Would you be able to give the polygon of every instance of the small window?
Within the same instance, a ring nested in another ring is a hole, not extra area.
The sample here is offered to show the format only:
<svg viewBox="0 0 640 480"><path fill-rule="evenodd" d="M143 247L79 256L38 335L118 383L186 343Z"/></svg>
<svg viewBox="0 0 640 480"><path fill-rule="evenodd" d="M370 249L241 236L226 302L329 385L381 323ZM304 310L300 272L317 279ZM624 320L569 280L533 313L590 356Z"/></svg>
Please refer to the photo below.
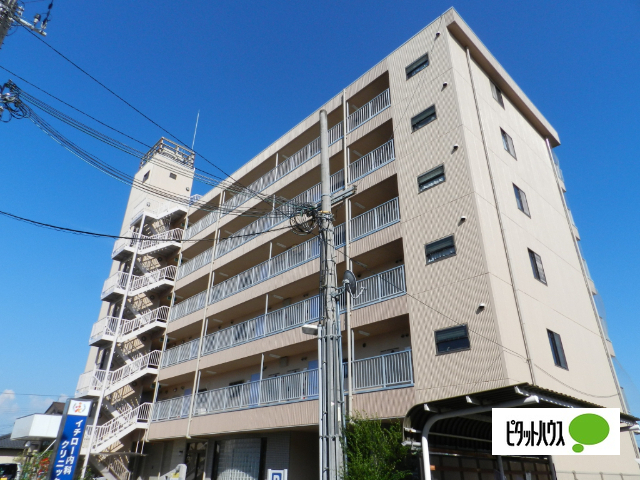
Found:
<svg viewBox="0 0 640 480"><path fill-rule="evenodd" d="M504 104L503 97L501 90L492 82L491 83L490 81L493 98L504 108Z"/></svg>
<svg viewBox="0 0 640 480"><path fill-rule="evenodd" d="M416 60L406 67L406 78L408 79L412 77L424 69L429 65L429 57L427 53Z"/></svg>
<svg viewBox="0 0 640 480"><path fill-rule="evenodd" d="M512 138L503 130L501 128L501 132L503 143L504 149L508 152L515 158L517 158Z"/></svg>
<svg viewBox="0 0 640 480"><path fill-rule="evenodd" d="M427 264L429 264L441 259L447 258L456 254L456 250L453 236L449 236L426 245L425 248Z"/></svg>
<svg viewBox="0 0 640 480"><path fill-rule="evenodd" d="M529 255L534 277L535 278L545 284L547 284L546 278L542 263L540 256L531 250L528 250Z"/></svg>
<svg viewBox="0 0 640 480"><path fill-rule="evenodd" d="M142 182L144 183L147 179L148 180L150 174L150 170L148 171L144 174Z"/></svg>
<svg viewBox="0 0 640 480"><path fill-rule="evenodd" d="M445 177L444 166L442 165L423 174L418 177L418 182L419 192L421 192L439 184L445 182Z"/></svg>
<svg viewBox="0 0 640 480"><path fill-rule="evenodd" d="M549 330L547 330L548 336L553 357L555 365L564 369L568 369L566 358L560 336L556 333Z"/></svg>
<svg viewBox="0 0 640 480"><path fill-rule="evenodd" d="M170 175L169 175L171 179L177 179L177 175L174 173L170 173Z"/></svg>
<svg viewBox="0 0 640 480"><path fill-rule="evenodd" d="M433 105L427 109L419 114L415 116L411 119L412 131L415 131L430 123L436 119L436 114L435 105Z"/></svg>
<svg viewBox="0 0 640 480"><path fill-rule="evenodd" d="M470 349L470 343L468 335L468 330L466 324L441 330L435 332L435 338L437 354L441 354L452 353L458 351Z"/></svg>
<svg viewBox="0 0 640 480"><path fill-rule="evenodd" d="M518 209L530 217L530 213L526 196L524 192L518 187L515 184L513 185Z"/></svg>

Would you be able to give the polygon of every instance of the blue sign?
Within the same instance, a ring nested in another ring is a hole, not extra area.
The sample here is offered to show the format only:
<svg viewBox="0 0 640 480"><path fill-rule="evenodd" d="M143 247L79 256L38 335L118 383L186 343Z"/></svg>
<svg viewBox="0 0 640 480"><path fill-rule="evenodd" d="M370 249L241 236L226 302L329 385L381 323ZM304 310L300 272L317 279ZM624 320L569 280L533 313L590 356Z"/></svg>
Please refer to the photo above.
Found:
<svg viewBox="0 0 640 480"><path fill-rule="evenodd" d="M67 410L57 440L57 449L55 457L55 461L52 465L50 480L72 480L79 458L86 425L92 402L76 400L71 399L67 405Z"/></svg>
<svg viewBox="0 0 640 480"><path fill-rule="evenodd" d="M275 470L269 469L268 472L267 479L270 480L287 480L288 475L286 474L288 473L287 469L281 470Z"/></svg>

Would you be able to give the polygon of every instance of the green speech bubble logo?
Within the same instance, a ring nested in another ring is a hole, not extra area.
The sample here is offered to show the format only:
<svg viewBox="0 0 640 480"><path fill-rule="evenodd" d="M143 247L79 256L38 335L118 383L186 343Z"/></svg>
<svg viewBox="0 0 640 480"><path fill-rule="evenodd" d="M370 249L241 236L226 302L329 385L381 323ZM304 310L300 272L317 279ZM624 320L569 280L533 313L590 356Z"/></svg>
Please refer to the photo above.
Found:
<svg viewBox="0 0 640 480"><path fill-rule="evenodd" d="M594 414L582 414L573 419L569 426L569 432L572 438L578 443L572 447L574 452L579 453L585 449L583 444L590 445L595 445L605 440L610 432L610 428L606 420L601 416Z"/></svg>

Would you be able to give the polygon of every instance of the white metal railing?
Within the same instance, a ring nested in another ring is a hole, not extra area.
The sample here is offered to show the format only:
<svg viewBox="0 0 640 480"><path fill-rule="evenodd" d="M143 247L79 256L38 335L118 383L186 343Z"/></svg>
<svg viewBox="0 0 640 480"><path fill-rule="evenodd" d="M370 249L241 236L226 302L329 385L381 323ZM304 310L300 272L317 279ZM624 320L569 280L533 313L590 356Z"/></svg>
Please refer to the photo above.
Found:
<svg viewBox="0 0 640 480"><path fill-rule="evenodd" d="M76 395L84 395L92 391L100 390L102 387L106 372L105 370L94 369L94 370L81 374L76 388Z"/></svg>
<svg viewBox="0 0 640 480"><path fill-rule="evenodd" d="M260 234L265 232L289 218L289 214L295 209L295 206L304 203L318 203L321 199L321 184L319 183L290 200L285 204L272 211L255 221L239 230L227 238L220 240L216 248L215 258L219 258L229 252L248 242ZM344 189L344 172L341 170L330 176L330 181L332 192L333 193Z"/></svg>
<svg viewBox="0 0 640 480"><path fill-rule="evenodd" d="M131 472L120 458L112 455L104 456L100 459L100 463L106 466L112 475L119 480L129 480L131 476Z"/></svg>
<svg viewBox="0 0 640 480"><path fill-rule="evenodd" d="M313 369L303 371L198 393L195 399L193 416L293 402L317 399L319 391L318 370ZM355 392L393 388L413 385L413 377L411 349L399 352L353 361L353 384ZM156 403L152 420L157 421L188 416L190 395Z"/></svg>
<svg viewBox="0 0 640 480"><path fill-rule="evenodd" d="M163 368L178 364L198 357L198 352L199 338L169 349L164 352L162 356L161 368Z"/></svg>
<svg viewBox="0 0 640 480"><path fill-rule="evenodd" d="M191 239L194 236L214 223L215 223L218 218L218 210L214 210L205 215L204 217L188 227L185 232L184 237L185 240Z"/></svg>
<svg viewBox="0 0 640 480"><path fill-rule="evenodd" d="M150 417L151 403L144 403L96 427L92 449L94 453L94 448L100 451L100 446L106 442L117 438L124 433L131 427L137 424L148 424ZM93 429L93 425L87 425L82 447L88 448L88 443Z"/></svg>
<svg viewBox="0 0 640 480"><path fill-rule="evenodd" d="M197 394L194 407L194 415L201 415L219 412L253 407L313 399L318 397L318 369L313 369L242 384L213 390Z"/></svg>
<svg viewBox="0 0 640 480"><path fill-rule="evenodd" d="M178 280L185 277L190 274L199 269L210 263L212 259L212 255L215 247L212 247L199 254L195 257L182 263L178 268L176 279Z"/></svg>
<svg viewBox="0 0 640 480"><path fill-rule="evenodd" d="M91 333L89 343L91 344L96 341L100 338L104 336L115 336L118 321L117 317L108 316L94 323Z"/></svg>
<svg viewBox="0 0 640 480"><path fill-rule="evenodd" d="M107 377L106 375L107 388L111 388L116 384L121 382L138 373L148 368L157 368L159 365L161 351L156 350L146 354L127 364L113 371L109 371Z"/></svg>
<svg viewBox="0 0 640 480"><path fill-rule="evenodd" d="M177 268L172 265L152 271L142 276L133 276L131 286L131 291L136 291L150 286L164 280L175 281Z"/></svg>
<svg viewBox="0 0 640 480"><path fill-rule="evenodd" d="M305 263L320 256L320 244L318 236L313 238L247 270L216 285L211 288L208 300L208 304L212 304L248 288L297 266Z"/></svg>
<svg viewBox="0 0 640 480"><path fill-rule="evenodd" d="M360 360L356 360L352 362L353 387L354 391L382 389L413 384L412 356L411 349L399 352L387 354Z"/></svg>
<svg viewBox="0 0 640 480"><path fill-rule="evenodd" d="M133 230L129 230L121 236L128 238L121 238L115 241L114 247L112 253L112 257L114 257L127 247L134 247L136 240L133 240L133 238L138 238L141 236L139 234L132 231Z"/></svg>
<svg viewBox="0 0 640 480"><path fill-rule="evenodd" d="M354 241L376 231L387 227L392 224L397 223L400 219L400 214L398 198L397 197L389 201L362 214L351 219L350 224L350 240Z"/></svg>
<svg viewBox="0 0 640 480"><path fill-rule="evenodd" d="M133 319L123 320L121 331L121 335L126 335L147 325L157 322L166 322L169 314L169 307L165 306L162 306L143 314Z"/></svg>
<svg viewBox="0 0 640 480"><path fill-rule="evenodd" d="M156 154L160 154L173 160L182 165L193 169L194 165L195 153L191 150L164 137L162 137L143 157L141 163L141 167L149 161Z"/></svg>
<svg viewBox="0 0 640 480"><path fill-rule="evenodd" d="M169 322L171 322L203 308L206 304L206 299L207 291L205 290L177 304L174 304L169 314Z"/></svg>
<svg viewBox="0 0 640 480"><path fill-rule="evenodd" d="M406 293L405 273L404 264L357 281L356 283L357 291L357 296L352 298L351 305L353 309L359 308L383 301ZM346 302L345 293L343 292L339 297L340 311L344 313Z"/></svg>
<svg viewBox="0 0 640 480"><path fill-rule="evenodd" d="M126 289L126 284L127 282L128 272L118 271L108 278L104 283L103 288L101 293L101 297L103 298L112 293L117 288L122 290Z"/></svg>
<svg viewBox="0 0 640 480"><path fill-rule="evenodd" d="M563 183L564 179L562 171L559 164L559 159L554 150L552 150L552 156L553 160L558 176Z"/></svg>
<svg viewBox="0 0 640 480"><path fill-rule="evenodd" d="M315 296L296 303L218 331L205 336L202 348L202 355L206 355L238 345L271 335L311 322L318 321L320 317L320 296Z"/></svg>
<svg viewBox="0 0 640 480"><path fill-rule="evenodd" d="M182 238L183 234L183 230L180 228L167 231L151 236L143 236L141 244L141 250L146 250L160 246L165 246L169 242L180 242Z"/></svg>
<svg viewBox="0 0 640 480"><path fill-rule="evenodd" d="M389 163L395 159L394 140L392 139L384 144L349 164L349 179L352 182L367 175L377 169Z"/></svg>
<svg viewBox="0 0 640 480"><path fill-rule="evenodd" d="M363 124L390 106L390 94L389 89L387 89L366 104L359 108L355 112L348 116L347 122L348 128L348 132L350 132L359 126Z"/></svg>
<svg viewBox="0 0 640 480"><path fill-rule="evenodd" d="M158 401L154 405L151 418L153 422L160 421L169 420L188 417L189 413L191 399L191 395L184 395L184 396L173 398L168 400Z"/></svg>

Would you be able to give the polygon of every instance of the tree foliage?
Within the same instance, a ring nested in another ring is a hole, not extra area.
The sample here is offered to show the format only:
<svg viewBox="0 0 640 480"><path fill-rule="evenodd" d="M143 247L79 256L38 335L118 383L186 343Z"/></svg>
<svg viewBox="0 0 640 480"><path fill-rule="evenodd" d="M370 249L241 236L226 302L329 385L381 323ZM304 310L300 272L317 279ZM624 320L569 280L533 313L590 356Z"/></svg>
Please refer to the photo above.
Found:
<svg viewBox="0 0 640 480"><path fill-rule="evenodd" d="M397 422L384 426L380 420L357 413L352 417L348 419L344 439L344 449L347 459L342 475L342 480L404 480L412 477L410 470L404 468L406 459L410 454L410 447L402 446L402 425Z"/></svg>

